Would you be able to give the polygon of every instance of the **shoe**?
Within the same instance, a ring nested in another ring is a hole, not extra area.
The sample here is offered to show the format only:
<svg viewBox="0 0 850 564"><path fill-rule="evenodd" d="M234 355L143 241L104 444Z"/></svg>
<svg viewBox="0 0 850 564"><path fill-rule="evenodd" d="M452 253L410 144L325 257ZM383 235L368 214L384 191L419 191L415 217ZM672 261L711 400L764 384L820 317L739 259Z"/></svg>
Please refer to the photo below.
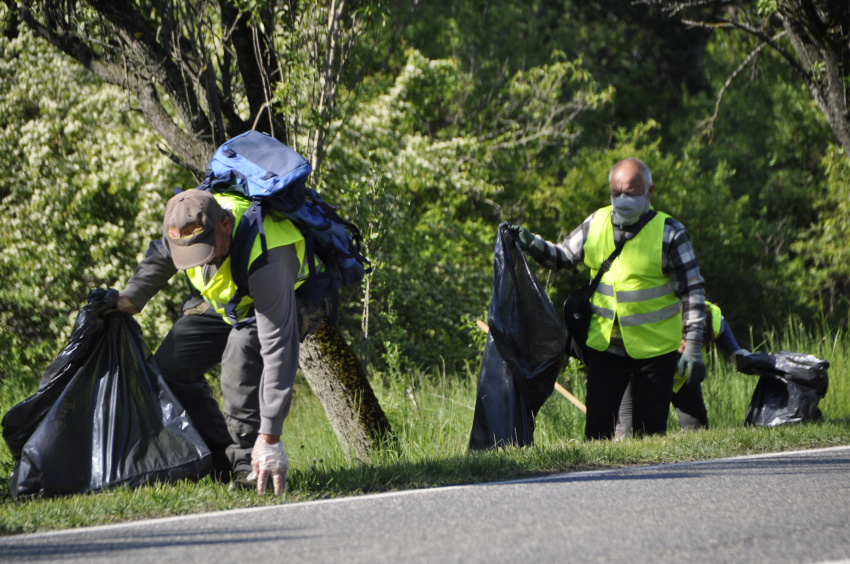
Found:
<svg viewBox="0 0 850 564"><path fill-rule="evenodd" d="M245 470L241 470L233 473L230 483L230 488L232 492L237 490L242 491L252 490L256 491L257 487L257 480L253 477L249 481L249 477L253 473Z"/></svg>

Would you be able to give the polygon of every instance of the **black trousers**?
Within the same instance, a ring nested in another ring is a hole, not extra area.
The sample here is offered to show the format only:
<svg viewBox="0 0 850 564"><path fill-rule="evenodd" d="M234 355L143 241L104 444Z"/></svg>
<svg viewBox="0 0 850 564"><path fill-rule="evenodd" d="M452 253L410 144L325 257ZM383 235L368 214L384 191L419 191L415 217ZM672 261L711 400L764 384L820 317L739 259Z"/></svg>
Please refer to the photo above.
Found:
<svg viewBox="0 0 850 564"><path fill-rule="evenodd" d="M588 439L607 439L613 437L621 401L631 380L634 401L633 428L637 433L654 434L664 434L666 430L673 383L678 360L676 351L648 359L637 359L594 350L588 346L587 362L588 376L586 405L587 409L585 434Z"/></svg>
<svg viewBox="0 0 850 564"><path fill-rule="evenodd" d="M676 409L680 420L680 427L683 429L692 429L709 428L707 409L703 397L701 384L694 387L688 386L686 383L678 392L673 394L672 403Z"/></svg>
<svg viewBox="0 0 850 564"><path fill-rule="evenodd" d="M260 427L259 400L258 390L263 368L260 345L255 324L237 330L225 322L220 315L210 309L199 315L182 315L175 323L154 355L165 379L185 409L212 453L214 470L229 476L230 471L251 470L251 453ZM219 363L222 364L221 383L224 400L224 414L220 410L204 375Z"/></svg>

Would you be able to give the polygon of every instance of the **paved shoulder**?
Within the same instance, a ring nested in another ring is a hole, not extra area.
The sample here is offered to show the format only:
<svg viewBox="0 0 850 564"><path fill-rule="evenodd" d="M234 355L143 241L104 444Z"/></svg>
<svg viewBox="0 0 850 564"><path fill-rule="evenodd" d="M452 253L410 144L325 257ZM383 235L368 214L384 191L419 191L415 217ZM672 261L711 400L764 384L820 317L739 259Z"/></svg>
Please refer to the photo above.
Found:
<svg viewBox="0 0 850 564"><path fill-rule="evenodd" d="M573 473L515 482L425 490L209 514L47 534L0 539L0 561L133 562L165 561L194 562L436 562L628 562L632 563L731 562L804 563L850 561L850 447L598 472Z"/></svg>

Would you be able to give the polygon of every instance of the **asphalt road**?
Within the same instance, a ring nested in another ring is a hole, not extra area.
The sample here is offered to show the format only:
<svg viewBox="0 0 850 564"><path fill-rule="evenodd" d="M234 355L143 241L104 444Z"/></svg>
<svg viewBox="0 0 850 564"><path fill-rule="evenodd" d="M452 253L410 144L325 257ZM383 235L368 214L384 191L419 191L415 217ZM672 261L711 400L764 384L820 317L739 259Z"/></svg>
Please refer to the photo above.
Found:
<svg viewBox="0 0 850 564"><path fill-rule="evenodd" d="M167 562L190 563L233 562L250 564L279 563L442 562L521 563L529 562L728 563L793 563L850 562L850 446L785 454L552 476L542 479L495 484L444 488L225 512L63 532L0 539L0 562Z"/></svg>

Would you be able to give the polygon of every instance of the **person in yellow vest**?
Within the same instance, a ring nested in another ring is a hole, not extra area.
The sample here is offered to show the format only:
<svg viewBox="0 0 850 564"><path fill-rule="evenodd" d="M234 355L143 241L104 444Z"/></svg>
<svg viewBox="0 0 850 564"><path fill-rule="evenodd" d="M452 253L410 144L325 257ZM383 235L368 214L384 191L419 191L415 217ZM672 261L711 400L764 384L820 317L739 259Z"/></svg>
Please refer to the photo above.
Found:
<svg viewBox="0 0 850 564"><path fill-rule="evenodd" d="M255 315L255 321L240 328L233 327L223 311L236 289L230 267L230 253L234 232L250 202L239 194L214 194L193 188L170 199L166 206L161 240L153 241L119 298L117 310L135 315L178 270L184 271L192 293L183 304L182 313L153 355L164 376L212 452L216 477L240 487L255 487L262 493L270 477L276 494L283 491L288 463L280 437L284 420L289 412L299 353L299 339L317 319L304 317L294 293L303 267L305 241L299 230L287 218L272 211L264 219L268 253L262 261L260 237L253 243L249 263L249 294L237 305L239 320ZM205 374L220 363L224 411L223 415L207 384Z"/></svg>
<svg viewBox="0 0 850 564"><path fill-rule="evenodd" d="M637 158L628 158L616 163L609 175L611 205L593 213L563 241L556 245L518 225L511 226L524 250L540 264L554 270L572 268L581 263L588 267L592 279L617 246L625 241L621 254L612 263L591 299L592 312L587 342L587 407L585 436L591 439L613 438L621 399L630 380L633 386L634 406L633 427L641 433L664 434L676 371L687 372L689 384L697 385L706 375L701 352L705 320L704 283L686 230L677 220L650 207L655 189L648 166ZM679 361L677 352L684 331L686 346ZM649 220L636 233L631 227Z"/></svg>
<svg viewBox="0 0 850 564"><path fill-rule="evenodd" d="M701 383L694 386L687 385L687 375L677 375L674 380L673 387L672 405L676 409L680 424L680 428L684 430L695 430L709 427L707 410L703 397ZM734 336L719 307L706 300L706 328L703 345L705 351L712 342L730 359L735 352L741 349ZM630 383L625 392L620 406L618 422L615 435L618 438L632 435L632 421L633 403ZM685 344L684 338L678 352L683 353Z"/></svg>

